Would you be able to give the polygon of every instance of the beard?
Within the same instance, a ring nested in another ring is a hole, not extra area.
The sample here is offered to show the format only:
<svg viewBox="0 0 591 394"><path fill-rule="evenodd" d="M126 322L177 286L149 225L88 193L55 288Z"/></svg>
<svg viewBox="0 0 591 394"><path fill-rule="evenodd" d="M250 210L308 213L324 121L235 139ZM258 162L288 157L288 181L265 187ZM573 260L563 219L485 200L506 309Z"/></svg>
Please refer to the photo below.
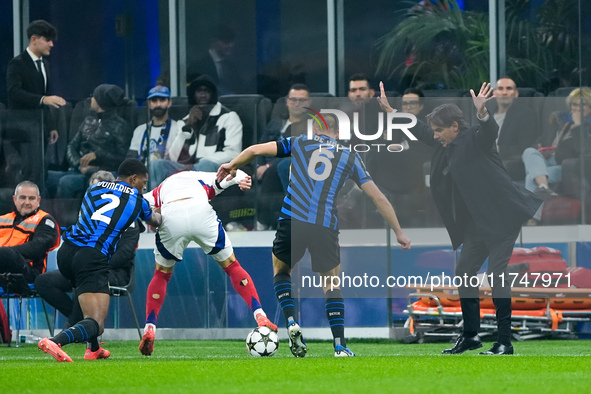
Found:
<svg viewBox="0 0 591 394"><path fill-rule="evenodd" d="M161 118L166 115L167 109L165 108L157 107L155 108L150 110L151 114L154 117Z"/></svg>

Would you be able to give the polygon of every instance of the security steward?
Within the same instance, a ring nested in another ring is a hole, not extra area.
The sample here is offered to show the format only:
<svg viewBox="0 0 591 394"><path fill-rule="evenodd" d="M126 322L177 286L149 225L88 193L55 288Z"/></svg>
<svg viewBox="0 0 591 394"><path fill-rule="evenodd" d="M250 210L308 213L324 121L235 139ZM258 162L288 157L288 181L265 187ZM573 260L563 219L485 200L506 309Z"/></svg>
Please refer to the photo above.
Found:
<svg viewBox="0 0 591 394"><path fill-rule="evenodd" d="M35 183L28 181L23 181L16 186L13 198L15 208L13 212L0 216L0 273L12 273L23 274L28 283L32 283L39 274L45 272L48 252L58 247L60 242L60 235L58 223L51 215L39 208L41 198L38 187Z"/></svg>

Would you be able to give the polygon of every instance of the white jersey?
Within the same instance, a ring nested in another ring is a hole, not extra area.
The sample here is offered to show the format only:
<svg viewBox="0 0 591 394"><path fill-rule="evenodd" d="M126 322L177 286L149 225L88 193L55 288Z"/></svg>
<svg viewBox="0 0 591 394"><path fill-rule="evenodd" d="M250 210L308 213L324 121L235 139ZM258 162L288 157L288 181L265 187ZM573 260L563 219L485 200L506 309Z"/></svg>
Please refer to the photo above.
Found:
<svg viewBox="0 0 591 394"><path fill-rule="evenodd" d="M143 196L149 202L151 206L160 207L171 202L190 198L199 199L206 203L225 189L235 184L240 180L246 178L248 175L239 169L235 178L230 181L225 180L218 184L216 181L216 173L211 172L191 171L185 171L174 174L165 179L160 185L150 192Z"/></svg>
<svg viewBox="0 0 591 394"><path fill-rule="evenodd" d="M221 222L209 202L217 194L249 175L239 170L235 178L230 181L216 182L216 173L195 171L185 171L171 175L156 188L143 196L152 206L161 207L162 222L156 234L156 247L154 251L156 262L165 267L171 267L182 259L184 251L188 245L192 241L201 246L205 253L212 256L216 261L221 262L229 258L233 252L231 243L224 230Z"/></svg>

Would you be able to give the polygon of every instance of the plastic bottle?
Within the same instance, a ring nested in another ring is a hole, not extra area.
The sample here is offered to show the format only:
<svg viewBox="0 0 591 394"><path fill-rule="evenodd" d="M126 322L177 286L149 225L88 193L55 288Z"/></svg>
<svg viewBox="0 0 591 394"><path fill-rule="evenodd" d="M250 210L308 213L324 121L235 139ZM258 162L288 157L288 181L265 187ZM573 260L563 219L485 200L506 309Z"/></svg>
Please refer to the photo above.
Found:
<svg viewBox="0 0 591 394"><path fill-rule="evenodd" d="M25 343L29 344L38 343L42 338L39 337L34 335L28 334L30 335L20 335L20 343Z"/></svg>

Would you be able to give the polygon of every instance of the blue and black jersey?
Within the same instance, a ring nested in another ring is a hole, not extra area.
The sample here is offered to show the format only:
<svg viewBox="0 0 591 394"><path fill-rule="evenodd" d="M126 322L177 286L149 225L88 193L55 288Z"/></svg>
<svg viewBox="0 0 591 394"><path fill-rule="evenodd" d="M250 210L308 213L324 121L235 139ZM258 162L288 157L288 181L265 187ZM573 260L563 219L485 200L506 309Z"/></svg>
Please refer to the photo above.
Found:
<svg viewBox="0 0 591 394"><path fill-rule="evenodd" d="M138 217L146 221L153 215L149 204L136 189L123 182L116 182L102 181L90 187L85 194L77 223L64 233L63 238L76 245L96 248L109 257L112 255L122 234Z"/></svg>
<svg viewBox="0 0 591 394"><path fill-rule="evenodd" d="M338 229L336 202L337 195L347 179L352 179L359 187L364 183L372 180L358 154L338 144L336 140L325 135L315 136L310 140L305 134L297 137L291 137L277 141L277 157L283 157L292 156L292 163L290 181L281 211L280 220L293 219L333 229Z"/></svg>

